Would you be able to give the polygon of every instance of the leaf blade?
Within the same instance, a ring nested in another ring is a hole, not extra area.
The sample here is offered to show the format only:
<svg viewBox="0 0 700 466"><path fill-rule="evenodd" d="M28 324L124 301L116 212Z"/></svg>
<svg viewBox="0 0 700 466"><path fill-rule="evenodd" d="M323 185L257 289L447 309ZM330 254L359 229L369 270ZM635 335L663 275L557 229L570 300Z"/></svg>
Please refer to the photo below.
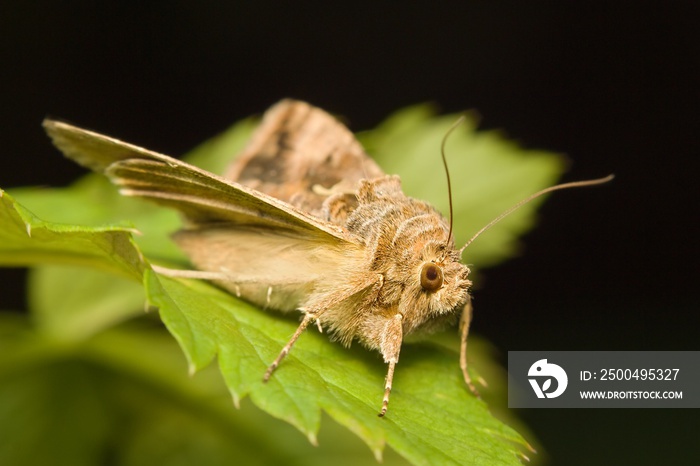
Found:
<svg viewBox="0 0 700 466"><path fill-rule="evenodd" d="M133 279L140 280L144 265L143 257L131 238L133 230L119 225L111 225L93 228L45 222L18 203L8 194L0 189L0 263L7 265L30 265L51 262L95 267Z"/></svg>

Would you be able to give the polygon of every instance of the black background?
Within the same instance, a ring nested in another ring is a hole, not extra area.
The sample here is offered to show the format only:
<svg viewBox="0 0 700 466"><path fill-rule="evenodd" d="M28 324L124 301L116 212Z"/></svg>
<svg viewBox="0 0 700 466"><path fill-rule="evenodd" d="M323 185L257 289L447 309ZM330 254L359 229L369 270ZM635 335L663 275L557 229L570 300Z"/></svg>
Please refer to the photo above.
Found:
<svg viewBox="0 0 700 466"><path fill-rule="evenodd" d="M700 10L696 3L488 1L386 3L284 2L208 2L93 3L9 1L0 6L1 118L0 186L64 185L85 172L57 154L43 133L39 122L49 114L164 153L178 155L242 117L261 112L280 97L297 97L347 117L353 129L371 128L392 111L416 102L433 101L446 113L472 108L481 113L483 129L501 129L525 146L567 153L572 162L566 181L617 174L612 186L556 194L542 208L538 227L523 239L523 255L483 274L483 285L476 293L474 332L487 337L505 355L507 350L698 350L698 227L697 162L700 146L698 107L700 100ZM552 464L691 464L700 461L697 444L700 418L696 410L525 410L518 413L542 441ZM1 308L22 308L21 271L0 269Z"/></svg>

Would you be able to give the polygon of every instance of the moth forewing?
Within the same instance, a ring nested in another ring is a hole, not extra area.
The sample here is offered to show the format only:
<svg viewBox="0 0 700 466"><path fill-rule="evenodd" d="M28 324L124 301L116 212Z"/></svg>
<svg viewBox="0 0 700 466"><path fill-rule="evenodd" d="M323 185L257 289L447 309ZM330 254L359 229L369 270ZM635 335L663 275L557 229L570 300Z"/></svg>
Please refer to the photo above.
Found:
<svg viewBox="0 0 700 466"><path fill-rule="evenodd" d="M284 227L315 237L333 237L347 241L354 240L339 227L302 211L285 202L240 184L231 181L176 159L97 133L55 120L47 119L42 123L55 146L69 158L86 167L108 176L124 195L142 197L181 211L189 221L196 223L215 222L228 222L236 224Z"/></svg>
<svg viewBox="0 0 700 466"><path fill-rule="evenodd" d="M235 158L225 173L225 177L291 204L306 212L317 216L322 215L322 207L328 196L334 193L355 193L360 180L377 178L384 175L381 169L366 153L351 131L324 111L303 102L288 100L283 100L265 112L262 122L241 154Z"/></svg>
<svg viewBox="0 0 700 466"><path fill-rule="evenodd" d="M353 240L338 227L297 209L284 202L250 188L214 175L174 159L158 161L154 160L129 159L115 162L105 169L105 173L115 185L119 186L121 195L143 197L180 210L189 222L195 225L226 222L238 226L257 226L281 230L287 229L317 238L331 237L345 241Z"/></svg>

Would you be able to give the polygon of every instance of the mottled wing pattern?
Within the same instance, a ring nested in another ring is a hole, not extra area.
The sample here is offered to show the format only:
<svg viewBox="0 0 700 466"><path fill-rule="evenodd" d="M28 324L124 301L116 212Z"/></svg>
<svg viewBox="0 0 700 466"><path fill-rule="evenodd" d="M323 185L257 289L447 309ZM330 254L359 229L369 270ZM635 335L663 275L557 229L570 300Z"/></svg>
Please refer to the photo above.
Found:
<svg viewBox="0 0 700 466"><path fill-rule="evenodd" d="M248 146L227 170L225 177L289 203L302 210L320 217L323 203L330 194L355 194L360 179L373 179L384 175L381 169L365 152L353 134L339 121L324 111L303 102L292 100L283 100L268 110Z"/></svg>

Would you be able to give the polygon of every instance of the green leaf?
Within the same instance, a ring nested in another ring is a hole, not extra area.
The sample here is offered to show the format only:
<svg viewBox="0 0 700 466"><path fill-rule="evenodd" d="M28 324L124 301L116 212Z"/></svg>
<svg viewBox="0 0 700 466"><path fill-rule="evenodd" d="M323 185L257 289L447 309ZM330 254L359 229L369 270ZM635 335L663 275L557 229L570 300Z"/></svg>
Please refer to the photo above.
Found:
<svg viewBox="0 0 700 466"><path fill-rule="evenodd" d="M133 229L116 225L91 228L78 226L45 222L20 205L8 194L0 189L0 263L4 265L32 265L46 263L58 263L93 267L129 278L140 279L144 267L144 263L140 252L131 239Z"/></svg>
<svg viewBox="0 0 700 466"><path fill-rule="evenodd" d="M11 195L0 190L0 265L40 265L30 275L29 300L35 322L45 331L56 337L66 339L83 338L130 317L143 313L145 295L138 283L142 282L143 261L142 254L133 242L133 229L120 226L90 227L45 222L15 201ZM85 212L80 203L85 199L95 198L75 196L90 184L89 194L95 194L93 179L66 190L58 190L47 196L31 190L16 190L35 202L37 198L45 199L44 209L56 216L68 217L73 212ZM108 202L104 208L109 208L113 205ZM75 200L71 206L69 199ZM43 264L61 264L49 266Z"/></svg>
<svg viewBox="0 0 700 466"><path fill-rule="evenodd" d="M0 262L7 265L55 263L89 266L143 280L149 302L159 307L161 317L186 354L191 371L200 370L217 358L228 389L237 402L247 396L265 411L293 425L315 442L323 411L358 435L378 457L387 443L415 464L519 464L518 457L528 446L521 436L491 415L485 403L471 396L460 377L454 333L440 335L440 344L405 345L396 373L389 417L377 418L386 367L378 355L357 347L347 350L312 330L306 332L267 385L261 382L262 374L296 328L297 322L253 307L206 283L168 279L155 275L140 258L139 251L129 239L129 230L122 227L67 227L40 221L5 195L0 218ZM473 122L467 131L459 131L450 138L447 154L466 154L451 163L455 209L455 230L461 242L506 208L535 191L552 183L562 164L551 154L524 152L491 133L473 133ZM432 118L425 107L416 107L399 113L375 130L364 134L363 140L388 173L401 173L406 193L433 201L438 206L447 204L444 176L439 157L440 143L455 117ZM93 211L96 219L114 222L114 212L133 222L145 235L139 240L144 254L151 259L182 261L182 255L166 244L163 226L153 221L162 209L123 201L105 191L92 176L76 186L48 194L14 191L38 208L55 203L43 215L58 215L94 225L96 221L83 221L77 211ZM86 293L74 302L79 311L69 316L69 306L50 306L50 296L57 296L62 285L59 278L47 278L38 293L47 293L46 299L33 297L34 311L41 326L59 335L72 333L81 339L136 312L115 310L121 306L110 307L108 297L118 295L102 277L91 285L104 293ZM528 205L480 238L466 253L469 262L487 266L503 259L513 252L515 237L532 223L533 205ZM221 167L224 155L239 149L245 133L251 129L249 123L221 136L216 143L199 147L195 158L204 165ZM473 351L469 354L479 372L486 357ZM110 201L93 203L86 193L99 193ZM39 238L26 239L27 228L43 232ZM106 248L105 243L115 244L111 235L118 235L120 247ZM84 241L95 243L87 248Z"/></svg>
<svg viewBox="0 0 700 466"><path fill-rule="evenodd" d="M51 265L33 268L29 275L28 298L33 320L40 330L56 338L75 340L84 339L104 329L126 320L143 314L146 300L143 288L139 283L96 270L83 267Z"/></svg>
<svg viewBox="0 0 700 466"><path fill-rule="evenodd" d="M179 228L181 223L178 215L175 211L161 208L138 199L120 196L112 184L102 175L89 174L67 188L40 188L32 187L12 189L10 193L14 198L21 200L22 205L42 219L57 223L88 226L113 225L121 225L127 219L132 230L139 233L133 238L148 258L177 262L186 263L186 257L170 239L170 234Z"/></svg>
<svg viewBox="0 0 700 466"><path fill-rule="evenodd" d="M246 403L238 410L233 408L229 394L219 372L213 366L191 378L186 375L185 362L172 339L159 329L134 326L113 329L77 344L65 345L35 332L18 316L0 314L0 421L0 464L18 466L50 465L91 466L101 464L116 464L127 466L229 465L233 464L262 465L275 464L317 466L330 463L341 466L372 463L373 459L361 441L329 419L325 419L319 447L313 447L289 425L274 419ZM397 454L389 453L383 462L388 466L407 464Z"/></svg>
<svg viewBox="0 0 700 466"><path fill-rule="evenodd" d="M402 361L396 374L390 414L386 419L377 418L386 366L376 355L359 348L348 350L336 343L329 343L326 336L313 332L306 333L267 385L262 383L261 376L295 329L296 324L250 306L217 289L202 283L176 281L147 273L149 296L160 309L163 320L186 352L191 368L198 369L207 365L217 353L222 373L236 401L249 394L253 402L264 410L295 425L314 442L321 420L321 409L362 438L379 458L385 442L416 464L517 464L517 445L527 445L518 434L493 417L484 402L475 398L466 390L457 366L458 352L424 345L407 345L402 352Z"/></svg>

